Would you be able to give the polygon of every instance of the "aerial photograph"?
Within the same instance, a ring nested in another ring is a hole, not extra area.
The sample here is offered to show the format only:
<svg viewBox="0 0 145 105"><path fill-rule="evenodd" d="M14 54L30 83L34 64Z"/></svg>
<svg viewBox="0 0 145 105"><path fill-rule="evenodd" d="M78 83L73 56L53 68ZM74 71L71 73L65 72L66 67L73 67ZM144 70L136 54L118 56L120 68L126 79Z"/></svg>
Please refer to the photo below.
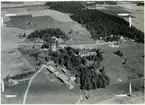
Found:
<svg viewBox="0 0 145 105"><path fill-rule="evenodd" d="M92 1L1 1L1 104L144 104L144 1L96 1L90 0Z"/></svg>

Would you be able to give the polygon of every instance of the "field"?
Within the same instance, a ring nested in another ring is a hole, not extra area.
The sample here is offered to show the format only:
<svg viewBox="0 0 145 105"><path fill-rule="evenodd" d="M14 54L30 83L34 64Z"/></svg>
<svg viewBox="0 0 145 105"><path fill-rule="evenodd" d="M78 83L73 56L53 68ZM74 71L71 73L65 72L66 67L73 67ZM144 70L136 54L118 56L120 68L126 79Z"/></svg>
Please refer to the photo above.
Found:
<svg viewBox="0 0 145 105"><path fill-rule="evenodd" d="M64 15L56 12L53 13L57 13L52 15L53 11L48 10L44 10L43 13L40 14L41 11L34 12L34 11L29 13L33 15L31 16L32 15L28 15L20 16L10 17L11 20L7 22L5 22L6 26L9 27L14 27L19 28L23 30L25 31L23 32L27 32L29 30L38 30L48 28L57 28L57 27L61 29L67 34L72 30L74 31L70 36L71 38L72 39L66 42L68 44L91 44L95 42L91 39L90 40L91 35L90 34L85 27L84 27L78 23L69 19L69 18L65 16L67 15L62 16ZM45 16L45 13L48 11L50 16ZM62 17L61 18L61 20L59 19L58 21L58 16ZM79 31L79 32L76 36L76 32ZM65 17L65 21L62 21L62 19L64 19ZM36 16L39 14L41 16ZM23 25L20 24L23 23Z"/></svg>
<svg viewBox="0 0 145 105"><path fill-rule="evenodd" d="M63 83L62 83L48 72L48 73L44 71L40 73L34 78L34 79L29 90L26 101L26 104L49 104L47 103L52 104L75 104L78 100L78 95L73 92L71 92L72 90L71 91L64 86L63 87Z"/></svg>
<svg viewBox="0 0 145 105"><path fill-rule="evenodd" d="M6 27L6 25L5 25L1 27L1 33L2 31L1 38L1 71L1 79L5 78L5 76L9 75L13 75L28 71L33 69L33 68L23 56L17 49L21 43L22 42L24 41L24 38L19 38L19 35L22 35L24 32L24 30L14 27ZM20 85L22 86L6 87L4 92L2 92L1 97L1 103L4 104L21 104L22 102L23 95L25 90L27 86L28 85ZM6 98L5 95L16 95L16 98ZM7 17L8 18L4 18L4 21L8 21L11 19ZM5 10L3 13L3 15L7 13ZM20 23L22 23L21 21Z"/></svg>
<svg viewBox="0 0 145 105"><path fill-rule="evenodd" d="M7 27L14 27L19 28L24 30L28 29L32 29L32 25L31 27L29 24L32 20L32 16L30 15L26 15L24 16L20 16L10 17L11 21L7 22L6 21ZM23 25L22 26L22 24L23 24Z"/></svg>
<svg viewBox="0 0 145 105"><path fill-rule="evenodd" d="M140 78L139 74L144 74L144 70L143 68L144 62L144 58L142 56L144 55L144 51L143 44L139 44L134 42L127 42L120 44L120 47L118 48L110 48L109 46L103 45L97 46L100 48L104 51L103 57L104 55L104 61L100 64L106 68L106 72L111 78L111 82L112 80L111 84L114 83L112 84L118 83L118 79L120 79L125 82L126 81L127 81L129 76L133 77L134 79L139 78ZM119 50L123 53L123 57L128 59L127 60L127 61L125 65L122 65L122 63L124 60L124 59L112 53L116 51L116 50Z"/></svg>
<svg viewBox="0 0 145 105"><path fill-rule="evenodd" d="M20 8L6 8L1 10L6 11L8 12L6 13L16 13L23 12L27 12L27 9L23 7L18 7Z"/></svg>
<svg viewBox="0 0 145 105"><path fill-rule="evenodd" d="M27 86L28 85L21 85L17 86L9 87L5 88L5 90L1 95L1 103L4 104L22 104L25 90ZM16 97L12 98L6 98L5 95L16 95Z"/></svg>
<svg viewBox="0 0 145 105"><path fill-rule="evenodd" d="M104 4L105 5L101 4L103 5L96 5L98 6L94 5L88 8L91 9L97 9L109 14L116 15L118 15L118 13L131 13L128 11L123 9L125 8L114 5Z"/></svg>
<svg viewBox="0 0 145 105"><path fill-rule="evenodd" d="M84 104L127 104L134 103L143 104L143 99L144 101L143 96L144 98L143 90L142 85L143 87L143 80L137 80L133 82L132 85L132 92L133 92L131 97L117 97L116 95L124 94L128 94L129 92L129 84L127 83L123 83L117 84L110 86L106 87L106 89L102 89L92 90L89 92L90 97L91 97L90 99L83 102L81 103ZM136 101L136 102L134 101L138 98L140 99ZM138 91L139 90L141 91Z"/></svg>
<svg viewBox="0 0 145 105"><path fill-rule="evenodd" d="M44 6L35 6L31 7L31 6L28 7L29 6L25 7L28 11L34 11L43 10L47 8Z"/></svg>
<svg viewBox="0 0 145 105"><path fill-rule="evenodd" d="M136 27L138 29L139 29L144 32L144 6L136 6L136 4L131 3L133 4L129 3L122 3L118 4L120 7L125 8L123 9L129 11L132 16L136 18L132 18L132 25ZM129 20L125 18L127 21Z"/></svg>
<svg viewBox="0 0 145 105"><path fill-rule="evenodd" d="M6 21L5 23L7 27L12 27L19 28L23 30L26 32L29 30L38 30L48 28L58 28L62 29L67 35L71 30L74 30L75 32L79 31L78 35L75 35L75 33L71 34L71 40L70 40L65 43L70 44L91 44L95 42L91 39L90 38L91 36L89 32L83 27L78 23L72 20L69 16L69 15L56 11L44 8L46 7L41 5L39 6L26 6L23 4L24 6L20 8L2 8L3 11L6 11L2 14L13 13L15 12L18 15L14 17L10 17L9 21ZM4 20L6 20L6 17L4 17ZM26 4L28 4L27 2ZM22 24L24 25L21 25Z"/></svg>
<svg viewBox="0 0 145 105"><path fill-rule="evenodd" d="M2 5L1 5L3 9L6 8L17 8L21 7L34 6L43 6L44 4L44 2L8 2L10 3L6 2L2 2Z"/></svg>

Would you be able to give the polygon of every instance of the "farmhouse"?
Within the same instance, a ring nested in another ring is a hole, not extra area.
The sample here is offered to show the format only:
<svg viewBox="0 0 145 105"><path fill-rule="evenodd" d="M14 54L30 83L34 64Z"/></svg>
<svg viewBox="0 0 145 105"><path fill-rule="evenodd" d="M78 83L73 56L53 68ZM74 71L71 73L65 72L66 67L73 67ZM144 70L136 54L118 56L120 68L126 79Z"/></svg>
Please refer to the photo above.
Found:
<svg viewBox="0 0 145 105"><path fill-rule="evenodd" d="M59 78L64 82L67 81L68 76L67 78L67 76L60 73L56 76Z"/></svg>
<svg viewBox="0 0 145 105"><path fill-rule="evenodd" d="M71 78L69 78L65 75L57 71L58 72L55 72L56 77L57 77L66 84L66 86L70 89L74 88L74 87L71 82L71 80L75 79L73 78L69 79Z"/></svg>

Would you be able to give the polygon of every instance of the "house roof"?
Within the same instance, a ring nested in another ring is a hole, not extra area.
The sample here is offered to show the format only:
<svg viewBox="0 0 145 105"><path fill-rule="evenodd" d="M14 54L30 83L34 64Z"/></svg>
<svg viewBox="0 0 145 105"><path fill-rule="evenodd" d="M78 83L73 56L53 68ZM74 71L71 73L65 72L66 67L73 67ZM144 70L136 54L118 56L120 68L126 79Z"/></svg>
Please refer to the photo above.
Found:
<svg viewBox="0 0 145 105"><path fill-rule="evenodd" d="M68 77L62 74L58 74L60 75L58 76L61 80L66 81Z"/></svg>

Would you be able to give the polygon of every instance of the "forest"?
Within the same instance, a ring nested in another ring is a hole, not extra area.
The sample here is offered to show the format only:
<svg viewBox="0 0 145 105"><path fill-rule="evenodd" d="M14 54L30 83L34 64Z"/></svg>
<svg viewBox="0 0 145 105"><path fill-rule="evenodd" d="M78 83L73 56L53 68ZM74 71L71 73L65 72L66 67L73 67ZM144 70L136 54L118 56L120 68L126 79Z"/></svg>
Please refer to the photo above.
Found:
<svg viewBox="0 0 145 105"><path fill-rule="evenodd" d="M131 39L133 39L137 42L145 43L144 42L144 33L141 31L137 29L133 26L130 29L129 24L126 20L117 16L108 14L103 12L99 10L90 10L85 8L85 3L81 2L49 2L44 5L46 5L50 7L48 8L52 9L60 11L66 13L72 13L71 18L81 24L86 27L91 34L93 39L95 40L100 38L101 37L112 35L119 35L127 37Z"/></svg>

